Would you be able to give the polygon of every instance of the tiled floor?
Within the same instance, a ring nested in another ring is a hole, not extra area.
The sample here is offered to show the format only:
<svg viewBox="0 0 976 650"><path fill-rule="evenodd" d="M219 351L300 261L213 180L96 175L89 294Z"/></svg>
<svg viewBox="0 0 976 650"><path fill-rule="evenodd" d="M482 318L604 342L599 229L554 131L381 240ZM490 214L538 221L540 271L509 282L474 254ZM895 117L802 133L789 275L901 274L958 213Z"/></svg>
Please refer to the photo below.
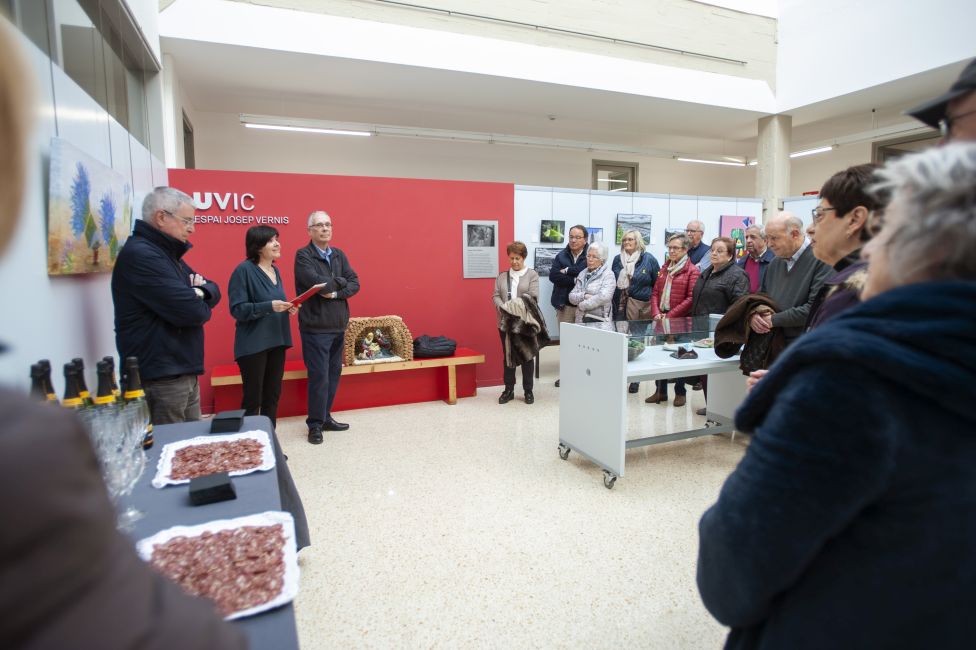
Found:
<svg viewBox="0 0 976 650"><path fill-rule="evenodd" d="M746 437L713 436L628 451L626 474L611 491L603 487L601 470L573 453L567 462L558 458L558 389L553 386L558 348L546 350L534 405L525 405L517 388L517 400L502 406L496 403L500 388L487 388L451 407L441 402L342 412L337 418L352 425L347 432L329 433L321 446L307 444L303 418L279 420L278 432L306 507L313 545L300 553L301 590L296 602L299 636L304 649L361 647L384 648L718 648L726 631L709 616L700 601L694 581L698 520L744 452ZM642 383L640 394L627 396L641 417L631 420L644 434L701 426L693 410L703 405L701 393L689 391L689 405L679 408L643 404L651 385Z"/></svg>

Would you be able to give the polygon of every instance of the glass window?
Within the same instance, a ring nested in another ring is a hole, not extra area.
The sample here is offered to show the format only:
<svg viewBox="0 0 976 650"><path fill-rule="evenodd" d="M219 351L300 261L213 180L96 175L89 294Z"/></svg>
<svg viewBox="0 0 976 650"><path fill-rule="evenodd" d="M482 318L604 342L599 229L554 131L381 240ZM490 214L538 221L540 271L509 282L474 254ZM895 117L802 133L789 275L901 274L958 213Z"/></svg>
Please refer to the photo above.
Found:
<svg viewBox="0 0 976 650"><path fill-rule="evenodd" d="M637 177L638 163L601 161L593 160L593 182L592 189L608 191L637 192Z"/></svg>

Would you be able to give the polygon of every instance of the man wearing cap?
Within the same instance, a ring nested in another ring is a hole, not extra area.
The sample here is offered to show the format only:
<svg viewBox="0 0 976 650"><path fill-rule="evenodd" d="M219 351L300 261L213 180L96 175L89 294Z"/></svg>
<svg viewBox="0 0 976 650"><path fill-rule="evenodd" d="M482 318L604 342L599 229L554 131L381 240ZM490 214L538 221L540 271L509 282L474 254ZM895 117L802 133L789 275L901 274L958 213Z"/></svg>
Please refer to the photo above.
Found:
<svg viewBox="0 0 976 650"><path fill-rule="evenodd" d="M906 112L926 124L941 131L944 141L976 141L976 58L964 68L959 77L947 92Z"/></svg>

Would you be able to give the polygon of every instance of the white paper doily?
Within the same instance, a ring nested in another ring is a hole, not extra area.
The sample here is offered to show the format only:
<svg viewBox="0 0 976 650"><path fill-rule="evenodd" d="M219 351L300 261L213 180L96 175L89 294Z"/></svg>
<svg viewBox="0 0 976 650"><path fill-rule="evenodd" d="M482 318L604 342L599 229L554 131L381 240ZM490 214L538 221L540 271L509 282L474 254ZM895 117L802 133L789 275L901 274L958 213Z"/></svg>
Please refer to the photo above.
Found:
<svg viewBox="0 0 976 650"><path fill-rule="evenodd" d="M257 440L262 445L262 463L258 467L230 472L229 476L239 476L258 471L266 471L275 468L275 458L268 433L260 430L249 431L225 435L212 435L200 436L167 444L163 448L157 467L157 472L151 484L158 489L170 485L187 484L191 479L183 479L175 480L170 478L175 453L181 449L198 445L249 439Z"/></svg>
<svg viewBox="0 0 976 650"><path fill-rule="evenodd" d="M224 620L231 620L249 616L278 607L292 601L298 593L299 585L299 573L294 525L294 521L290 513L278 511L268 511L260 513L232 519L218 520L194 526L175 526L158 532L137 542L136 547L137 552L144 561L150 562L155 546L163 544L177 537L196 537L206 532L214 533L226 530L231 530L246 526L271 526L282 524L284 533L284 553L283 558L285 570L281 593L271 600L251 608L231 613Z"/></svg>

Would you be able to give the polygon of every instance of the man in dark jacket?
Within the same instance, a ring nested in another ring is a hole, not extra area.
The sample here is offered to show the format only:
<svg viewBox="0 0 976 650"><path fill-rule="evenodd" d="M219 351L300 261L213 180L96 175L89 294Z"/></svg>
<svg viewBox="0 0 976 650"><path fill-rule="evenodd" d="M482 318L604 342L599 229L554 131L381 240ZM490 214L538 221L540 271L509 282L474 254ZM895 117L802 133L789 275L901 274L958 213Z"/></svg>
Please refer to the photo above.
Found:
<svg viewBox="0 0 976 650"><path fill-rule="evenodd" d="M308 441L312 444L321 444L323 440L322 430L339 431L348 429L350 425L334 420L331 411L342 371L344 335L349 319L348 299L360 290L359 278L342 251L330 245L333 234L333 224L330 216L325 211L313 211L308 217L309 244L296 252L295 273L296 290L300 294L318 284L324 285L319 292L305 303L299 311L299 330L302 342L303 359L308 373L308 412L306 422L308 429Z"/></svg>
<svg viewBox="0 0 976 650"><path fill-rule="evenodd" d="M746 229L745 236L746 255L736 262L746 273L749 279L749 292L754 293L758 292L767 268L775 257L773 251L767 247L765 231L761 225L751 225Z"/></svg>
<svg viewBox="0 0 976 650"><path fill-rule="evenodd" d="M575 284L577 276L586 269L586 257L588 232L584 225L574 225L569 232L567 247L558 253L554 260L548 277L553 284L551 303L556 310L558 323L575 323L576 307L569 303L568 297ZM559 386L558 378L555 385Z"/></svg>
<svg viewBox="0 0 976 650"><path fill-rule="evenodd" d="M758 334L766 334L774 328L782 328L786 343L790 343L804 332L811 305L830 271L830 267L816 259L804 235L802 221L794 215L784 212L772 218L766 225L767 243L777 257L768 267L759 290L768 295L778 306L780 310L770 316L754 315L750 322L751 329Z"/></svg>
<svg viewBox="0 0 976 650"><path fill-rule="evenodd" d="M182 258L192 246L187 239L194 231L194 206L192 198L175 188L160 187L153 190L143 202L142 220L136 221L134 231L119 253L113 272L111 285L115 314L116 343L121 358L137 357L142 381L154 423L159 424L199 420L201 415L198 376L204 372L204 326L221 297L218 286L193 271Z"/></svg>

